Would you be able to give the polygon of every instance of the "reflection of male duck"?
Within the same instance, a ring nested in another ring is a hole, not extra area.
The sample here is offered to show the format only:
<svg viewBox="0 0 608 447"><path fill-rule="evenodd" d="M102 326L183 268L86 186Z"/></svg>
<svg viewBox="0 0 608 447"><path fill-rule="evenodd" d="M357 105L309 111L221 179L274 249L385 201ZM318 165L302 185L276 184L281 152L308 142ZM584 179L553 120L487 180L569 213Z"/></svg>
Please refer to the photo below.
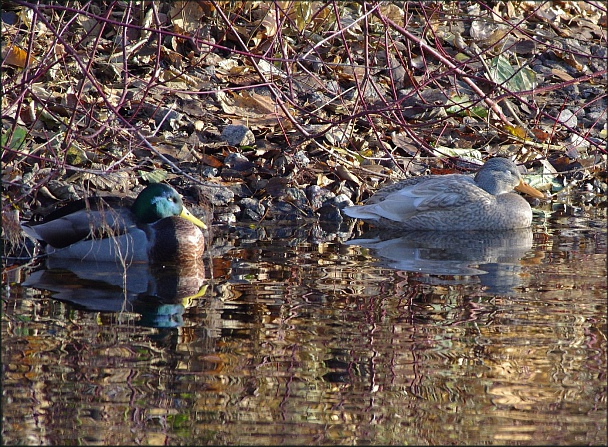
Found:
<svg viewBox="0 0 608 447"><path fill-rule="evenodd" d="M352 239L346 244L360 246L372 250L373 254L380 259L381 264L393 269L436 275L479 275L480 282L489 287L491 292L500 293L508 293L510 289L520 284L520 261L531 248L533 241L533 234L530 228L494 232L484 231L470 231L458 233L457 237L452 232L427 231L397 232L374 230L364 235L362 239Z"/></svg>
<svg viewBox="0 0 608 447"><path fill-rule="evenodd" d="M453 231L472 230L503 230L529 227L532 220L531 207L524 198L511 191L515 189L538 198L544 198L543 194L532 187L524 183L517 167L512 161L504 158L490 158L473 177L458 174L421 176L407 179L381 189L367 201L365 205L345 207L343 211L348 216L361 219L377 227L396 229Z"/></svg>
<svg viewBox="0 0 608 447"><path fill-rule="evenodd" d="M79 262L56 258L49 258L47 264L48 269L33 272L22 286L52 291L53 298L70 303L87 311L116 312L122 311L140 313L147 324L155 327L180 326L184 305L194 297L202 295L205 290L205 278L203 265L153 267L147 264L133 264L125 268L114 262Z"/></svg>

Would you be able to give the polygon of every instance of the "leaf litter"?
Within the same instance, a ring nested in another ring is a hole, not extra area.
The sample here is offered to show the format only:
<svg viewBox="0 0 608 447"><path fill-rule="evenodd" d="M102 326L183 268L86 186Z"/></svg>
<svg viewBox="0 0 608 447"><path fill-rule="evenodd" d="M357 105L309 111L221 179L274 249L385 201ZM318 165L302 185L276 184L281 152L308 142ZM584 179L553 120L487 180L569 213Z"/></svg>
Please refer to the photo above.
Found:
<svg viewBox="0 0 608 447"><path fill-rule="evenodd" d="M185 194L194 186L200 190L186 197L220 223L263 221L287 222L341 220L337 207L363 200L384 184L428 172L469 172L491 155L507 156L528 167L529 180L557 200L559 191L580 192L596 206L606 207L606 131L607 97L606 8L597 2L434 2L383 3L379 2L119 2L104 6L69 1L61 5L15 1L7 5L2 17L2 142L3 222L25 220L74 198L108 192L135 195L147 182L168 181ZM228 125L246 126L254 137L239 145L230 144L222 135ZM18 225L5 225L3 239L15 241ZM231 192L227 195L214 194L218 188ZM336 205L338 195L348 200Z"/></svg>

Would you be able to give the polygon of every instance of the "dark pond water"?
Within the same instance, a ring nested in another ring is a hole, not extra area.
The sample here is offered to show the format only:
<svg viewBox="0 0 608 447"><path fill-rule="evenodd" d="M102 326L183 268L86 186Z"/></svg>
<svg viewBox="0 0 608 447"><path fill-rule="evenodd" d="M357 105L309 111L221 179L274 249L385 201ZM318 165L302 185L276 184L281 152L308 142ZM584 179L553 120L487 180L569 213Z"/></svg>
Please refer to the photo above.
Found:
<svg viewBox="0 0 608 447"><path fill-rule="evenodd" d="M452 444L537 445L607 444L606 379L606 230L604 208L556 205L551 213L537 213L532 230L497 234L367 234L331 233L315 224L298 227L240 227L216 231L204 269L152 271L142 265L125 271L115 266L55 262L35 269L8 269L3 276L2 354L3 374L2 428L3 444L51 445L128 444L178 445Z"/></svg>

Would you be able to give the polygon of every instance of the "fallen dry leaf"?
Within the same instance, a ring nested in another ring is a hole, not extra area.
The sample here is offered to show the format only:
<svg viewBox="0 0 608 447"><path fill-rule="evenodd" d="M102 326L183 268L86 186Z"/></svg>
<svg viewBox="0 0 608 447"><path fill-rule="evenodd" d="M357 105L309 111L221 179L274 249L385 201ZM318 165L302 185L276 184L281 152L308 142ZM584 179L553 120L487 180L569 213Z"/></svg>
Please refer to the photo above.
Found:
<svg viewBox="0 0 608 447"><path fill-rule="evenodd" d="M2 53L3 59L5 64L11 65L19 68L23 68L28 64L27 52L24 50L14 45L9 45L2 49Z"/></svg>

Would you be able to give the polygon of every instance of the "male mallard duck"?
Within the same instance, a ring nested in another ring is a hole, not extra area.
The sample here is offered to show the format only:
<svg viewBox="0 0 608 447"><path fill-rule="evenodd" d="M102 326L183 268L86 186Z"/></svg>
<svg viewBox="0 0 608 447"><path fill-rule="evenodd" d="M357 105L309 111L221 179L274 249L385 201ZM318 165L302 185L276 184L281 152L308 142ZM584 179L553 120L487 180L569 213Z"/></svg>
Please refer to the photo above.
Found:
<svg viewBox="0 0 608 447"><path fill-rule="evenodd" d="M135 201L114 197L96 197L75 201L51 213L39 223L25 223L21 226L30 237L44 242L50 246L46 253L57 257L98 261L113 261L123 259L129 262L174 263L192 262L201 258L204 248L204 235L198 227L205 229L206 225L185 208L181 196L171 187L165 184L155 183L147 186L138 196Z"/></svg>
<svg viewBox="0 0 608 447"><path fill-rule="evenodd" d="M467 230L504 230L530 227L532 219L532 209L524 198L510 191L514 189L538 198L545 198L542 193L524 182L515 163L505 158L490 158L473 177L457 174L424 176L407 179L381 189L361 206L351 206L344 208L344 213L351 217L361 219L378 227L397 229L418 230L460 231Z"/></svg>

